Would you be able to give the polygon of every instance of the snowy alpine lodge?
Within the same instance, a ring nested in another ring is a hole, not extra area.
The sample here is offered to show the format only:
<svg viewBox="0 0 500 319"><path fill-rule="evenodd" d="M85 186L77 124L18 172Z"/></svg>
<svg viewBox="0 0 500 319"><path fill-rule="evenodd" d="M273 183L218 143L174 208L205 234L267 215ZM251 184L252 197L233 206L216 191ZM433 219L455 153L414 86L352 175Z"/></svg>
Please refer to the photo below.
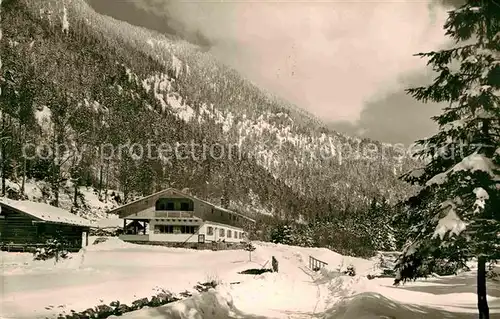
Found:
<svg viewBox="0 0 500 319"><path fill-rule="evenodd" d="M20 251L31 250L37 247L45 245L48 239L56 239L64 243L66 247L69 251L78 251L83 247L88 245L88 237L91 223L87 220L77 216L61 208L56 207L43 203L34 202L24 200L22 201L0 198L0 247L2 250L15 251Z"/></svg>
<svg viewBox="0 0 500 319"><path fill-rule="evenodd" d="M245 241L246 237L245 227L255 223L253 219L215 205L173 188L169 188L161 191L109 211L110 214L117 214L123 221L123 234L119 236L124 241L137 243L198 248L211 248L223 249L238 246Z"/></svg>

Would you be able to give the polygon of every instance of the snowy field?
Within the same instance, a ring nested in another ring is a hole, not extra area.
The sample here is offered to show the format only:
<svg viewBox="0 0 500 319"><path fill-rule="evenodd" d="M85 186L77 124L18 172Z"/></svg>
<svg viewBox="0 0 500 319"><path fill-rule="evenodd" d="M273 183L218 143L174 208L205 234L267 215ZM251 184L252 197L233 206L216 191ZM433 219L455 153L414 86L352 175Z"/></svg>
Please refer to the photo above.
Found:
<svg viewBox="0 0 500 319"><path fill-rule="evenodd" d="M68 313L72 310L79 311L118 300L128 304L137 299L152 296L162 289L177 293L187 290L193 292L195 283L216 280L222 282L217 289L201 295L196 294L191 298L157 308L148 308L125 314L122 318L132 319L153 318L219 319L230 318L383 318L476 318L475 271L452 277L433 278L394 288L390 277L368 280L366 275L379 273L378 259L368 260L346 257L325 249L296 247L257 242L250 262L247 251L201 251L173 248L142 246L125 243L116 238L111 238L106 242L90 246L70 258L55 265L53 261L33 261L30 254L0 252L2 267L0 317L21 319L54 318L60 313ZM500 282L489 282L489 303L493 318L500 318ZM279 261L279 273L265 273L261 275L242 275L237 272L251 268L269 267L272 255ZM307 269L309 255L329 263L327 267L316 274ZM354 265L358 274L354 277L339 275L338 268L344 270L350 264Z"/></svg>

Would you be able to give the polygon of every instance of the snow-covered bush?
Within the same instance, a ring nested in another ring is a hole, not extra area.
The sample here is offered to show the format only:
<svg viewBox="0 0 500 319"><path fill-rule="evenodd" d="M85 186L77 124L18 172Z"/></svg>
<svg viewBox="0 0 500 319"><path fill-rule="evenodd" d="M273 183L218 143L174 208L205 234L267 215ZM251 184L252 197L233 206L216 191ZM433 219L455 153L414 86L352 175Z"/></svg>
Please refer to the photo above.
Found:
<svg viewBox="0 0 500 319"><path fill-rule="evenodd" d="M349 276L353 276L352 277L356 275L356 271L354 266L351 263L346 269L343 273Z"/></svg>
<svg viewBox="0 0 500 319"><path fill-rule="evenodd" d="M199 283L195 286L193 287L199 292L206 292L211 289L215 289L219 284L220 283L215 280L211 280L204 283Z"/></svg>
<svg viewBox="0 0 500 319"><path fill-rule="evenodd" d="M64 242L53 239L48 239L44 246L36 249L33 254L34 260L48 260L54 258L56 263L61 259L66 259L69 257L69 253Z"/></svg>

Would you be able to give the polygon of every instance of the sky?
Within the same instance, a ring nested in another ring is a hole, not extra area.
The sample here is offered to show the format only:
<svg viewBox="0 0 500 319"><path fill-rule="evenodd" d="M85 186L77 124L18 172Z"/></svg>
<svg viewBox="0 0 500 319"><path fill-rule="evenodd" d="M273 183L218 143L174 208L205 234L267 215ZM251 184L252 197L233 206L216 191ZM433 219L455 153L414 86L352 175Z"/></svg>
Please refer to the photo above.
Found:
<svg viewBox="0 0 500 319"><path fill-rule="evenodd" d="M174 34L201 46L257 84L309 111L338 131L393 143L409 143L434 133L437 127L429 118L440 112L441 105L419 103L405 93L404 88L431 83L433 76L426 68L425 60L412 56L416 53L440 49L448 43L442 27L450 4L456 4L456 0L436 1L417 0L383 1L300 1L244 0L220 1L198 0L87 0L97 12L165 33Z"/></svg>

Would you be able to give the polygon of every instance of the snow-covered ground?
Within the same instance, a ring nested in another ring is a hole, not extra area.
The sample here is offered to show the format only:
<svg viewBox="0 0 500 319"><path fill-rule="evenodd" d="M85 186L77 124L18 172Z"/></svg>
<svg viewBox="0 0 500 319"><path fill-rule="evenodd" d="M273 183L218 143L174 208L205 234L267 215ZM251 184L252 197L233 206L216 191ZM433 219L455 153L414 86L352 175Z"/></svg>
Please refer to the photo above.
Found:
<svg viewBox="0 0 500 319"><path fill-rule="evenodd" d="M464 273L456 277L442 277L423 280L400 287L393 287L391 278L368 280L365 275L379 273L378 260L367 260L342 256L326 249L296 247L257 242L250 262L247 251L204 251L136 245L125 243L116 238L110 238L107 242L91 245L69 259L54 265L54 261L33 261L31 254L0 252L2 266L0 318L54 318L59 313L84 310L88 308L118 300L123 303L131 304L133 300L151 296L162 289L177 293L187 290L192 291L195 283L216 280L221 282L217 289L201 295L196 294L191 298L157 308L149 308L127 313L121 317L129 319L156 318L222 319L227 318L404 318L476 318L475 272ZM500 283L489 282L489 303L493 318L500 318ZM279 261L279 272L259 275L242 275L237 272L251 268L269 267L272 255ZM307 269L309 255L329 263L326 268L317 273ZM354 265L358 274L354 277L339 275L338 268L344 270L350 264Z"/></svg>

